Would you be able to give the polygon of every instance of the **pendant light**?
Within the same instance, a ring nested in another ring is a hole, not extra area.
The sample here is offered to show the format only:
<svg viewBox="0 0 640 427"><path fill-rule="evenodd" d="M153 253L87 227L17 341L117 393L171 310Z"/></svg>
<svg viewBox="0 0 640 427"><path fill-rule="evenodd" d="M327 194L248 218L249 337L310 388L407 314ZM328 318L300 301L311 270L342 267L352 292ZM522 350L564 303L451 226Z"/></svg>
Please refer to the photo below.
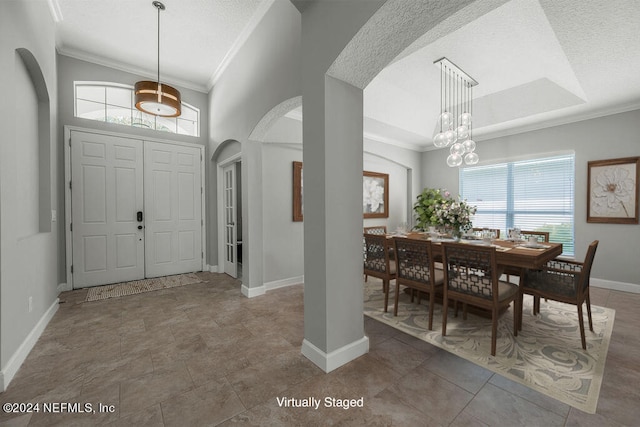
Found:
<svg viewBox="0 0 640 427"><path fill-rule="evenodd" d="M136 83L134 88L135 98L135 106L139 110L152 115L164 117L178 117L181 113L181 101L180 92L176 89L160 82L160 11L165 9L164 4L159 1L153 1L152 4L157 9L158 15L158 34L157 55L158 59L157 74L157 81L140 81Z"/></svg>
<svg viewBox="0 0 640 427"><path fill-rule="evenodd" d="M473 97L472 88L478 84L475 80L446 58L444 57L433 62L441 69L441 89L440 112L437 123L439 131L434 137L433 143L436 148L450 147L450 153L447 159L448 166L453 167L461 166L463 162L467 165L478 164L479 158L475 152L476 144L472 138L472 103Z"/></svg>

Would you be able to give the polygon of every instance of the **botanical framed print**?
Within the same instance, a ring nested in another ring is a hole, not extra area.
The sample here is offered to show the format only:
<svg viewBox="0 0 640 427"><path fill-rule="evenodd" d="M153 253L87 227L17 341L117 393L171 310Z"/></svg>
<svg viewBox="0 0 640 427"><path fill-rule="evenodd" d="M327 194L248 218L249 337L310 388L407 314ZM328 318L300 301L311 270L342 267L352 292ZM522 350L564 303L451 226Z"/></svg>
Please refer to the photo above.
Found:
<svg viewBox="0 0 640 427"><path fill-rule="evenodd" d="M302 162L293 161L293 208L293 222L303 221L303 181Z"/></svg>
<svg viewBox="0 0 640 427"><path fill-rule="evenodd" d="M389 218L389 174L364 171L363 174L363 214L364 218Z"/></svg>
<svg viewBox="0 0 640 427"><path fill-rule="evenodd" d="M363 214L364 218L387 218L389 215L389 205L388 201L389 187L389 178L388 174L363 171ZM303 162L293 161L293 197L292 210L293 222L303 221Z"/></svg>
<svg viewBox="0 0 640 427"><path fill-rule="evenodd" d="M640 178L640 157L625 158L594 161L588 162L587 201L587 222L597 223L639 224L638 207L638 182Z"/></svg>

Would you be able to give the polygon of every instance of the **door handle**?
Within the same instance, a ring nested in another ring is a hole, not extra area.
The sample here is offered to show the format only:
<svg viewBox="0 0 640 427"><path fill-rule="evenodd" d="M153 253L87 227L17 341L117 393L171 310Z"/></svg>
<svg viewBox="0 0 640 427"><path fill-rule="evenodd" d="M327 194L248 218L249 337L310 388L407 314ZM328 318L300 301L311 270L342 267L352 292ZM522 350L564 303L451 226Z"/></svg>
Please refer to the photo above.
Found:
<svg viewBox="0 0 640 427"><path fill-rule="evenodd" d="M228 222L228 225L233 226L236 224L234 222L230 222L229 224Z"/></svg>
<svg viewBox="0 0 640 427"><path fill-rule="evenodd" d="M142 222L143 220L143 213L142 211L138 211L136 215L137 219L138 222Z"/></svg>

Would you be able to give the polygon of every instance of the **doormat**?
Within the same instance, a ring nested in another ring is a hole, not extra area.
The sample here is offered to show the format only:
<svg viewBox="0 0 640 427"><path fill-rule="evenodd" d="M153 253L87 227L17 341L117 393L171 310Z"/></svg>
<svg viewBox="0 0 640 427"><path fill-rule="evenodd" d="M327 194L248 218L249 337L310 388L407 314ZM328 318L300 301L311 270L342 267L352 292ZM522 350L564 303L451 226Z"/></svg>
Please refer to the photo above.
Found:
<svg viewBox="0 0 640 427"><path fill-rule="evenodd" d="M196 274L192 273L183 274L146 279L90 288L85 299L86 302L137 294L147 292L202 282Z"/></svg>
<svg viewBox="0 0 640 427"><path fill-rule="evenodd" d="M397 318L393 313L393 302L386 314L383 310L384 300L381 281L371 278L364 285L364 314L372 318L436 346L530 388L588 413L595 413L614 321L615 313L613 309L592 305L594 333L586 328L587 351L583 350L581 345L576 306L550 301L543 301L539 316L532 315L532 297L524 298L523 327L517 337L513 336L512 307L499 319L496 356L490 356L491 320L468 313L467 321L463 320L461 315L454 317L451 309L447 324L447 336L441 336L442 310L439 304L435 305L432 330L428 330L428 305L411 303L409 294L401 292ZM390 303L395 297L393 292L389 297Z"/></svg>

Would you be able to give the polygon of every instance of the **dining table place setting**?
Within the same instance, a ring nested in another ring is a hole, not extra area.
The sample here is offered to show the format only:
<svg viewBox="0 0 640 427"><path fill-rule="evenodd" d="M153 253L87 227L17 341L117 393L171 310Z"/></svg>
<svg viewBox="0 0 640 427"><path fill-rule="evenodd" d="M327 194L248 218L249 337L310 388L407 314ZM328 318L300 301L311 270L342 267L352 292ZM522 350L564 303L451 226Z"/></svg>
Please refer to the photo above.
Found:
<svg viewBox="0 0 640 427"><path fill-rule="evenodd" d="M525 231L521 235L517 229L514 234L513 230L507 230L507 237L503 239L497 237L497 232L484 229L474 232L468 231L457 238L444 230L433 229L425 230L412 230L400 227L393 232L385 233L388 246L393 248L393 238L402 238L418 240L427 240L432 243L435 255L440 256L442 243L460 243L478 246L494 247L498 255L498 264L512 267L534 269L540 268L546 262L562 254L562 243L534 241L531 237L525 239Z"/></svg>
<svg viewBox="0 0 640 427"><path fill-rule="evenodd" d="M527 242L523 243L518 246L519 248L537 250L541 250L550 248L551 246L543 244L537 243L536 243Z"/></svg>

